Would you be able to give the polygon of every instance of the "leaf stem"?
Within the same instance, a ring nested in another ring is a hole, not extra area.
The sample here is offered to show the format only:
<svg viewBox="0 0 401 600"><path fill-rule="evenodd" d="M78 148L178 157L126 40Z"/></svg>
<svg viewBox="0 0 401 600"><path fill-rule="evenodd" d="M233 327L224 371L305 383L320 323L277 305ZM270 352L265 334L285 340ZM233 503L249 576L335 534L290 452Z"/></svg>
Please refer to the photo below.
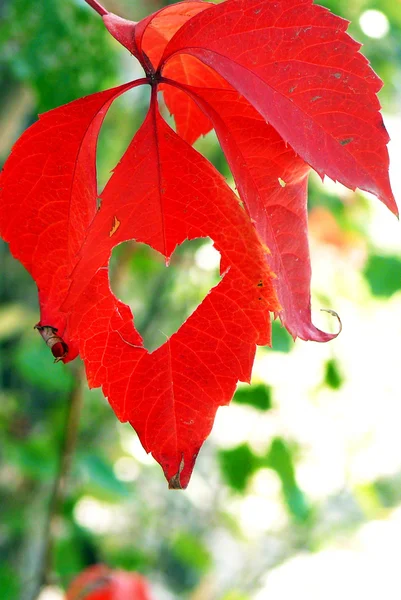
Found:
<svg viewBox="0 0 401 600"><path fill-rule="evenodd" d="M87 4L93 8L99 15L103 17L104 16L108 14L108 11L96 0L85 0Z"/></svg>

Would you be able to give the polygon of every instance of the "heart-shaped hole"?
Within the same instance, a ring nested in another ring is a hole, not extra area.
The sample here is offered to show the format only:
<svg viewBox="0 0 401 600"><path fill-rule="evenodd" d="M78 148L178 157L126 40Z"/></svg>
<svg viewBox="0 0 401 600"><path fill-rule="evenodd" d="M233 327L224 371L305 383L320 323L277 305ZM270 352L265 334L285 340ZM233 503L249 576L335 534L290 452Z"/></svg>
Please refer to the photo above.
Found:
<svg viewBox="0 0 401 600"><path fill-rule="evenodd" d="M127 242L118 246L114 249L110 263L110 283L114 294L132 309L135 326L143 338L145 347L151 352L161 346L172 334L176 332L202 301L209 292L221 279L219 273L220 255L209 238L199 238L194 240L188 240L177 247L167 267L163 256L145 244L134 242Z"/></svg>

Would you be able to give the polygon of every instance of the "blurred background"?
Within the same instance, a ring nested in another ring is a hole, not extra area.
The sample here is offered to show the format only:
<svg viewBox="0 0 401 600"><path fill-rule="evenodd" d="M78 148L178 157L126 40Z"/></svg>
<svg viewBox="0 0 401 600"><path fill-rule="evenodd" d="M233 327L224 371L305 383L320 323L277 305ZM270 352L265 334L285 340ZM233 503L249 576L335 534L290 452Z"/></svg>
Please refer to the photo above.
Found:
<svg viewBox="0 0 401 600"><path fill-rule="evenodd" d="M137 571L148 577L155 600L288 600L296 596L310 600L349 598L400 600L399 558L401 554L401 443L400 428L401 252L399 223L377 200L312 176L310 186L310 218L314 322L322 328L336 327L332 318L318 309L334 308L343 320L343 333L329 345L293 341L277 322L273 326L273 349L259 348L251 387L241 384L230 407L219 409L213 432L201 451L189 488L184 492L169 492L160 468L143 450L132 428L118 422L99 390L88 391L80 366L56 364L33 326L38 320L36 287L21 265L9 255L7 245L0 242L0 600L34 600L43 581L39 600L61 600L70 581L87 566L101 562L112 568ZM41 112L141 75L137 62L108 35L99 16L81 0L1 0L0 13L0 163L5 160L13 143ZM132 307L148 348L155 348L183 322L218 279L218 257L209 240L197 240L180 246L167 270L161 257L142 244L127 243L114 250L111 268L112 291ZM350 33L364 44L363 51L386 84L380 96L391 138L392 181L396 198L401 201L401 5L393 0L325 0L320 3L351 21ZM101 188L142 120L148 104L147 88L120 97L107 116L99 144L99 184ZM167 3L161 0L103 0L109 10L136 21ZM232 179L213 132L195 144L227 178Z"/></svg>

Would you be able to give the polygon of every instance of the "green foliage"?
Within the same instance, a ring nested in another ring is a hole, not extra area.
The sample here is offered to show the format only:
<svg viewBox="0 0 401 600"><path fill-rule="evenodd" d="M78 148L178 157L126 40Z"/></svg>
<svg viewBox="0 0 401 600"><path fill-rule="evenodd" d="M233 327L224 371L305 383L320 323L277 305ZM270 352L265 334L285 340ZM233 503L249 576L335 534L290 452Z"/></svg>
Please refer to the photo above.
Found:
<svg viewBox="0 0 401 600"><path fill-rule="evenodd" d="M100 19L94 19L92 13L86 6L73 2L56 2L52 0L44 0L33 5L29 0L14 0L7 4L0 28L0 44L2 48L2 69L17 80L29 83L33 86L38 100L38 111L43 112L84 95L96 92L104 85L113 81L116 70L116 59L110 39Z"/></svg>
<svg viewBox="0 0 401 600"><path fill-rule="evenodd" d="M66 587L73 577L84 569L87 563L85 555L85 539L83 535L79 535L76 531L74 533L74 527L68 525L62 536L58 537L56 543L54 551L54 560L56 571Z"/></svg>
<svg viewBox="0 0 401 600"><path fill-rule="evenodd" d="M154 350L165 342L166 338L173 334L190 315L207 294L220 280L217 269L205 270L198 266L195 259L196 252L207 242L204 238L186 241L175 250L168 267L161 255L144 244L134 243L123 244L113 252L111 281L112 287L117 296L133 308L135 316L135 325L143 337L145 345L149 350ZM117 256L120 260L116 262Z"/></svg>
<svg viewBox="0 0 401 600"><path fill-rule="evenodd" d="M95 493L97 497L117 501L128 496L130 492L125 484L117 478L110 463L106 461L103 457L98 454L86 453L78 457L78 467L83 484L82 492L85 492L85 487L88 493Z"/></svg>
<svg viewBox="0 0 401 600"><path fill-rule="evenodd" d="M241 445L229 450L220 450L219 454L219 458L221 469L223 476L229 485L235 490L239 492L244 492L246 488L248 481L251 476L257 469L259 465L259 458L255 455L247 444L243 444Z"/></svg>
<svg viewBox="0 0 401 600"><path fill-rule="evenodd" d="M274 438L271 443L269 450L265 456L261 456L254 453L248 444L243 444L229 450L220 450L219 458L222 475L230 487L237 492L244 493L252 475L259 469L268 468L275 471L281 483L283 497L290 514L298 521L303 522L308 520L310 515L310 508L306 498L296 481L293 452L289 444L280 438Z"/></svg>
<svg viewBox="0 0 401 600"><path fill-rule="evenodd" d="M401 289L401 259L396 256L391 256L371 255L365 269L365 275L373 295L384 298L388 298Z"/></svg>
<svg viewBox="0 0 401 600"><path fill-rule="evenodd" d="M340 389L343 384L344 380L337 360L333 359L329 359L325 364L325 371L324 380L326 385L330 388L334 390Z"/></svg>
<svg viewBox="0 0 401 600"><path fill-rule="evenodd" d="M57 458L56 451L58 449L52 446L48 436L44 436L42 431L39 435L33 433L25 439L10 445L9 459L25 476L33 480L41 480L50 479L55 475ZM50 453L49 449L53 450Z"/></svg>
<svg viewBox="0 0 401 600"><path fill-rule="evenodd" d="M145 548L140 537L137 539L130 539L128 543L121 544L112 542L107 545L107 556L108 562L116 568L131 571L145 572L151 568L155 568L157 565L157 558Z"/></svg>
<svg viewBox="0 0 401 600"><path fill-rule="evenodd" d="M15 351L14 366L27 383L49 394L57 393L64 397L71 390L73 379L70 369L63 367L62 363L56 364L49 362L49 350L33 332L25 338L22 338Z"/></svg>
<svg viewBox="0 0 401 600"><path fill-rule="evenodd" d="M277 352L288 353L293 348L294 343L290 335L284 327L280 323L277 319L272 324L272 346L273 350Z"/></svg>
<svg viewBox="0 0 401 600"><path fill-rule="evenodd" d="M264 411L269 410L272 406L272 391L270 387L264 384L255 384L251 386L242 386L237 389L233 399L236 403L241 404L249 405L259 410Z"/></svg>
<svg viewBox="0 0 401 600"><path fill-rule="evenodd" d="M294 464L291 450L288 444L282 438L277 438L272 441L270 449L265 462L265 466L274 470L280 479L284 498L290 512L297 520L304 521L308 519L310 511L306 498L296 481Z"/></svg>
<svg viewBox="0 0 401 600"><path fill-rule="evenodd" d="M3 564L0 567L0 589L2 594L5 599L11 600L15 600L19 597L20 589L19 582L15 579L15 575L11 565Z"/></svg>
<svg viewBox="0 0 401 600"><path fill-rule="evenodd" d="M182 531L176 535L172 543L172 552L176 559L177 559L191 568L200 572L206 572L212 567L212 558L208 550L199 538L195 535L186 531Z"/></svg>

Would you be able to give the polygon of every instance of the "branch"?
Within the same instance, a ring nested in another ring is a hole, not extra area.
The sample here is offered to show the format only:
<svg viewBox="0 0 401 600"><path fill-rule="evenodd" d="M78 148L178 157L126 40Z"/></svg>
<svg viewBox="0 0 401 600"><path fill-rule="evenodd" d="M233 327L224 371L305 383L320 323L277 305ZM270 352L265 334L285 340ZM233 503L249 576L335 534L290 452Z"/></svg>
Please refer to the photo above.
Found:
<svg viewBox="0 0 401 600"><path fill-rule="evenodd" d="M74 382L73 387L67 401L65 420L62 440L60 445L58 469L51 489L44 530L42 533L42 550L37 570L36 583L34 586L33 595L29 594L29 598L33 600L37 598L41 588L45 584L51 582L52 576L52 558L54 539L54 530L57 518L60 514L66 491L66 485L70 470L71 462L76 443L78 431L82 400L82 368L74 365Z"/></svg>
<svg viewBox="0 0 401 600"><path fill-rule="evenodd" d="M108 11L96 0L85 0L87 4L93 8L99 15L103 17L104 16L108 14Z"/></svg>

